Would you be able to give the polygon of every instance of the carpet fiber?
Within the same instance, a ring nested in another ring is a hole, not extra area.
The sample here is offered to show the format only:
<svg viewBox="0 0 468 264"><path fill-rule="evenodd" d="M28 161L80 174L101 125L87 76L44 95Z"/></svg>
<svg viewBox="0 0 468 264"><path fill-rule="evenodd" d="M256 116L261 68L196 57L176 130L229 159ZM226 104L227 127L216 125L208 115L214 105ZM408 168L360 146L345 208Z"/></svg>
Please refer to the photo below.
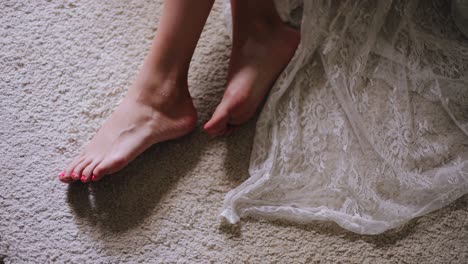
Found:
<svg viewBox="0 0 468 264"><path fill-rule="evenodd" d="M254 119L229 138L211 138L201 132L201 127L222 96L230 45L222 17L222 0L216 3L198 46L191 67L189 85L199 113L199 122L196 130L185 138L153 146L124 170L98 183L88 185L77 183L69 186L59 182L56 175L91 137L125 93L149 48L161 11L161 3L153 0L95 1L50 0L44 1L6 0L0 4L0 199L0 263L110 263L370 263L468 263L468 196L463 197L448 207L417 219L399 229L376 236L360 236L343 230L333 223L318 222L312 226L248 219L235 226L229 226L218 219L225 194L246 179L255 125Z"/></svg>

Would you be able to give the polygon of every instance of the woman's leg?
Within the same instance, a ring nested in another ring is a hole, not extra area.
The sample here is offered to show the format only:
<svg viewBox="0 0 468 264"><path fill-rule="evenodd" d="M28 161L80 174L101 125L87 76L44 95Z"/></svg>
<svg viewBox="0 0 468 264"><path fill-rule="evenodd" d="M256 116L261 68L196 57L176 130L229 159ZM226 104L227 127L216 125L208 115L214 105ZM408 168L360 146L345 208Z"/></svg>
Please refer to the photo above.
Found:
<svg viewBox="0 0 468 264"><path fill-rule="evenodd" d="M300 40L300 33L284 24L277 13L273 0L258 0L254 1L236 0L231 0L233 27L233 42L228 73L227 87L222 100L211 118L204 126L205 131L211 135L222 135L230 133L232 129L250 119L254 114L278 76L289 62L295 51Z"/></svg>
<svg viewBox="0 0 468 264"><path fill-rule="evenodd" d="M121 169L150 146L158 142L173 139L187 134L194 128L197 116L187 86L187 78L190 61L203 27L213 4L214 0L167 0L164 4L164 8L158 29L151 48L134 83L121 103L89 143L85 147L82 153L71 162L65 171L59 174L59 179L64 182L69 182L80 179L84 182L101 179L104 175L116 172Z"/></svg>

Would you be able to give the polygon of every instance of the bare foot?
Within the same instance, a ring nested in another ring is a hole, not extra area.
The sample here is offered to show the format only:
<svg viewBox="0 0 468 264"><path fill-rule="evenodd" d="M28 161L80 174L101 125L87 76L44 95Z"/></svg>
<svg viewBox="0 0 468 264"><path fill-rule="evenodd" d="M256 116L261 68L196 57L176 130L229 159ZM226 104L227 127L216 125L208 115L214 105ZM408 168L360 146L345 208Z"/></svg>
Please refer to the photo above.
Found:
<svg viewBox="0 0 468 264"><path fill-rule="evenodd" d="M85 182L100 180L103 176L116 172L125 166L150 146L156 143L180 137L192 131L195 126L197 115L185 83L179 84L175 81L159 78L154 74L144 67L137 80L123 100L93 138L85 147L82 153L71 162L65 171L59 174L59 179L63 182L67 183L78 180Z"/></svg>
<svg viewBox="0 0 468 264"><path fill-rule="evenodd" d="M281 24L282 25L266 29L260 28L256 34L252 34L240 43L233 43L233 48L231 54L231 60L229 65L227 87L221 102L216 109L212 117L204 126L204 130L209 134L213 136L230 134L239 125L249 120L256 112L258 107L261 103L280 74L293 56L300 40L300 32Z"/></svg>

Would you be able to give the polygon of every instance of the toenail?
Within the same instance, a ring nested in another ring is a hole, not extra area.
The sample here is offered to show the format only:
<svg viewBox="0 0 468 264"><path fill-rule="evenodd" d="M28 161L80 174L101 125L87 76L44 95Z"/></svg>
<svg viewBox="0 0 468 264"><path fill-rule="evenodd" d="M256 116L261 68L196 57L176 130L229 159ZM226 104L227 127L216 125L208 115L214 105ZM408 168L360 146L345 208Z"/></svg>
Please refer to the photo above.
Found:
<svg viewBox="0 0 468 264"><path fill-rule="evenodd" d="M83 183L86 179L86 177L84 176L83 177L82 175L81 180Z"/></svg>
<svg viewBox="0 0 468 264"><path fill-rule="evenodd" d="M71 177L76 177L77 176L75 172L72 172Z"/></svg>
<svg viewBox="0 0 468 264"><path fill-rule="evenodd" d="M65 172L61 172L60 174L59 172L59 177L61 177L65 176Z"/></svg>
<svg viewBox="0 0 468 264"><path fill-rule="evenodd" d="M93 181L96 181L97 177L95 175L91 175L93 176L91 177Z"/></svg>

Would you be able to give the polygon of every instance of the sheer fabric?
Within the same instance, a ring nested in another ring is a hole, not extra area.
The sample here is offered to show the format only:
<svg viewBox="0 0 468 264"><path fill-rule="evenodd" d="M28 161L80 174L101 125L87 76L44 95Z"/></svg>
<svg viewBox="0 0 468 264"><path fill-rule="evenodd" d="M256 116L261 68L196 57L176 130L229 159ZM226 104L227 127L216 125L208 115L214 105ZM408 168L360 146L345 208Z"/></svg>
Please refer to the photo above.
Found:
<svg viewBox="0 0 468 264"><path fill-rule="evenodd" d="M229 223L236 223L241 217L248 216L295 221L305 223L317 220L332 220L345 229L362 234L377 234L398 226L413 218L443 207L468 192L468 40L456 27L450 14L450 2L439 0L422 1L384 0L340 1L306 0L303 4L299 1L279 1L278 9L283 17L300 20L302 39L295 56L274 85L258 120L249 171L251 177L226 195L222 215Z"/></svg>

